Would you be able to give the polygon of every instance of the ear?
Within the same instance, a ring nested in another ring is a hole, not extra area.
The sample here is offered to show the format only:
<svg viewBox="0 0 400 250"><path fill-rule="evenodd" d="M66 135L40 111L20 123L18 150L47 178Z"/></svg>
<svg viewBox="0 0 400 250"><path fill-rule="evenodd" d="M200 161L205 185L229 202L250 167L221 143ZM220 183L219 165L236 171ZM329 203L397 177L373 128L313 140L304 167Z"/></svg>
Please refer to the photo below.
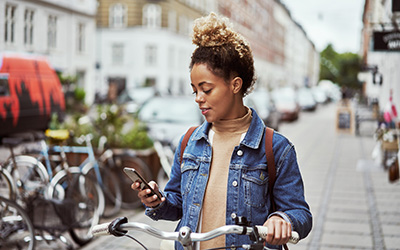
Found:
<svg viewBox="0 0 400 250"><path fill-rule="evenodd" d="M242 87L243 81L240 77L234 77L236 78L232 79L231 83L232 89L234 94L236 94L240 93Z"/></svg>

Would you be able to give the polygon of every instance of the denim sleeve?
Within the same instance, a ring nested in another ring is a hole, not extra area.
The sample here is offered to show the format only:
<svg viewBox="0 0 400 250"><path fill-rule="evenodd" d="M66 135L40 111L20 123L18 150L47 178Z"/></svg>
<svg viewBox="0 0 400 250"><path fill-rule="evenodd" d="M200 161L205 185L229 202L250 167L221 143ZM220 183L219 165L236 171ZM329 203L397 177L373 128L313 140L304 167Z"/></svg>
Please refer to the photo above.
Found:
<svg viewBox="0 0 400 250"><path fill-rule="evenodd" d="M291 222L293 230L298 232L301 239L305 238L311 230L312 226L312 215L309 206L305 200L303 180L300 171L294 146L289 142L286 146L282 145L277 147L280 152L275 155L275 159L277 171L276 181L274 185L273 193L277 211L282 211L288 216ZM274 153L275 151L275 145L274 146ZM281 157L277 157L278 154Z"/></svg>
<svg viewBox="0 0 400 250"><path fill-rule="evenodd" d="M166 201L165 201L155 208L146 207L145 214L154 220L164 219L173 221L181 219L182 215L182 206L181 183L181 178L180 155L180 151L181 143L183 135L176 150L174 157L174 162L171 171L170 178L162 194L166 197Z"/></svg>

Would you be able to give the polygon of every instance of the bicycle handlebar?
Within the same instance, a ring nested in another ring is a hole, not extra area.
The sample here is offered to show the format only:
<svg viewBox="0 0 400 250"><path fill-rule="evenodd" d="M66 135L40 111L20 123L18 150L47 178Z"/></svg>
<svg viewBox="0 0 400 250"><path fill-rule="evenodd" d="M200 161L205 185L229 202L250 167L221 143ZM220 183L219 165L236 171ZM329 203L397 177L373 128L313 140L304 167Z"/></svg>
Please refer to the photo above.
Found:
<svg viewBox="0 0 400 250"><path fill-rule="evenodd" d="M202 241L206 241L225 234L231 234L250 235L254 233L254 228L250 227L235 225L228 225L220 227L208 232L204 233L193 233L189 227L183 227L177 232L169 232L163 231L146 224L137 222L127 222L119 226L119 229L123 230L127 230L132 229L144 232L160 239L168 240L172 240L179 241L183 246L187 246L193 242ZM109 226L112 223L103 223L93 227L92 232L93 236L110 235ZM268 228L263 226L256 226L259 236L265 239L268 233ZM292 231L292 235L288 243L296 244L300 240L299 235L296 231Z"/></svg>

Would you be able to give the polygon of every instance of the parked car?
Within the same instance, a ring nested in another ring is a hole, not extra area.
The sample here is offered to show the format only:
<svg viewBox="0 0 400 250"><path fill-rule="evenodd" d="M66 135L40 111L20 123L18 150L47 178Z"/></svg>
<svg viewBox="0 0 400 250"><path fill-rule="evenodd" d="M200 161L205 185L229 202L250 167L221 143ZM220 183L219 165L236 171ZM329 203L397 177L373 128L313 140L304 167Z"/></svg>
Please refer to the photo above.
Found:
<svg viewBox="0 0 400 250"><path fill-rule="evenodd" d="M244 98L245 105L254 108L259 116L264 121L265 125L277 131L279 131L280 118L280 114L276 108L273 100L268 90L262 90L258 89L253 92L249 95Z"/></svg>
<svg viewBox="0 0 400 250"><path fill-rule="evenodd" d="M142 87L140 88L126 89L118 98L118 104L123 105L124 107L127 112L132 114L136 113L142 104L147 100L152 97L156 95L156 90L152 87Z"/></svg>
<svg viewBox="0 0 400 250"><path fill-rule="evenodd" d="M154 96L146 101L141 107L138 112L138 118L148 126L148 130L149 136L155 140L158 140L165 143L171 143L176 144L176 140L180 138L190 127L200 125L204 120L204 119L198 106L195 102L193 96Z"/></svg>
<svg viewBox="0 0 400 250"><path fill-rule="evenodd" d="M316 110L317 106L317 103L315 99L311 89L309 88L299 88L297 92L297 98L300 106L302 110L308 111L312 111Z"/></svg>
<svg viewBox="0 0 400 250"><path fill-rule="evenodd" d="M281 120L286 121L293 121L298 119L300 111L300 106L299 106L295 91L291 88L278 88L280 89L275 89L272 93L273 98L276 105L277 110L280 112L281 116Z"/></svg>
<svg viewBox="0 0 400 250"><path fill-rule="evenodd" d="M326 104L329 100L324 90L317 86L318 87L313 87L312 90L314 97L318 104Z"/></svg>

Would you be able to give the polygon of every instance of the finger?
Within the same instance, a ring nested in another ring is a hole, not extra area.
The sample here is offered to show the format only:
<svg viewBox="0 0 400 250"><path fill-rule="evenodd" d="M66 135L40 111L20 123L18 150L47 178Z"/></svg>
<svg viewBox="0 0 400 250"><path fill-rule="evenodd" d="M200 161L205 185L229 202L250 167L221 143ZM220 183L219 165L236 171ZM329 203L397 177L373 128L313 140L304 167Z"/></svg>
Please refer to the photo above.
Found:
<svg viewBox="0 0 400 250"><path fill-rule="evenodd" d="M267 243L272 244L272 242L274 238L273 235L274 237L274 225L273 227L272 223L268 222L269 223L265 223L264 226L266 226L268 229L268 233L265 240L266 240Z"/></svg>
<svg viewBox="0 0 400 250"><path fill-rule="evenodd" d="M156 182L152 181L150 181L149 184L150 188L151 187L156 191L158 191L158 184Z"/></svg>
<svg viewBox="0 0 400 250"><path fill-rule="evenodd" d="M131 188L134 190L140 190L140 183L138 182L134 182L133 184L132 182Z"/></svg>
<svg viewBox="0 0 400 250"><path fill-rule="evenodd" d="M281 241L282 237L282 229L281 224L280 226L278 222L274 227L274 231L272 235L273 239L272 240L272 244L275 245L279 245Z"/></svg>

